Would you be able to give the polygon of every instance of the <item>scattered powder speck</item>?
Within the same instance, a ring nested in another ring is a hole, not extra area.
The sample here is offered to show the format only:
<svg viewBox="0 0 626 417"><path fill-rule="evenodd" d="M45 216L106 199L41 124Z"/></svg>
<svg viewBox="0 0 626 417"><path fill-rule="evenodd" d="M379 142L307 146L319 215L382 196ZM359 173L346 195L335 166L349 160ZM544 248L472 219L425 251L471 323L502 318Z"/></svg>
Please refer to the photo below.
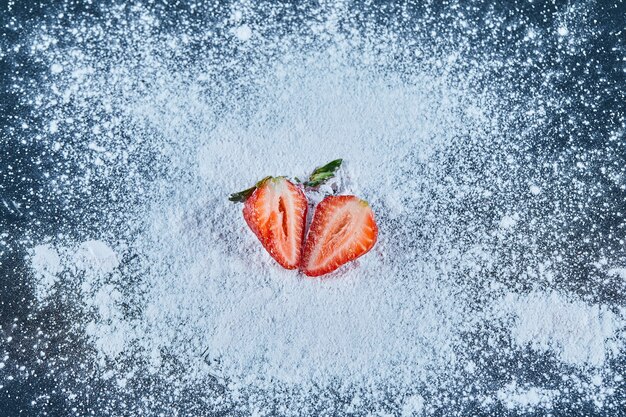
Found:
<svg viewBox="0 0 626 417"><path fill-rule="evenodd" d="M519 216L515 214L511 215L506 215L501 219L499 223L499 227L503 229L512 229L517 223L519 219Z"/></svg>
<svg viewBox="0 0 626 417"><path fill-rule="evenodd" d="M49 127L49 132L52 133L57 133L59 129L58 121L54 120L50 122Z"/></svg>
<svg viewBox="0 0 626 417"><path fill-rule="evenodd" d="M532 195L537 195L541 194L541 189L539 186L535 185L531 185L529 189Z"/></svg>
<svg viewBox="0 0 626 417"><path fill-rule="evenodd" d="M50 70L53 74L58 74L62 72L63 70L63 69L62 65L61 65L57 63L51 65Z"/></svg>
<svg viewBox="0 0 626 417"><path fill-rule="evenodd" d="M402 406L401 413L401 417L414 417L422 415L424 408L424 400L421 396L417 395L412 395L405 399Z"/></svg>
<svg viewBox="0 0 626 417"><path fill-rule="evenodd" d="M569 33L569 31L567 27L561 26L559 28L558 26L557 32L559 36L563 36L563 37L568 35Z"/></svg>
<svg viewBox="0 0 626 417"><path fill-rule="evenodd" d="M234 34L239 40L243 41L247 41L251 38L253 33L252 30L249 25L244 24L232 30Z"/></svg>

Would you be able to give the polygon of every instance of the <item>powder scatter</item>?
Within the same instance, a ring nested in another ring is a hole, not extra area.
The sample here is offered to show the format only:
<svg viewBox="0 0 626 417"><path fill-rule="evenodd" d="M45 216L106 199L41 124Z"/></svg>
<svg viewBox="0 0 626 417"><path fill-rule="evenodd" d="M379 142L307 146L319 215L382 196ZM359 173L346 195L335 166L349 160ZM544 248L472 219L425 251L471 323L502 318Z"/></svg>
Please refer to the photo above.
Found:
<svg viewBox="0 0 626 417"><path fill-rule="evenodd" d="M499 223L499 227L502 229L510 229L514 228L517 223L519 219L519 215L515 214L511 215L506 215L502 217Z"/></svg>
<svg viewBox="0 0 626 417"><path fill-rule="evenodd" d="M413 417L420 416L424 410L425 403L423 397L417 395L413 395L406 398L403 403L401 410L401 417Z"/></svg>
<svg viewBox="0 0 626 417"><path fill-rule="evenodd" d="M532 349L542 352L551 352L562 361L571 365L599 367L603 366L607 358L617 354L623 346L623 341L615 338L623 328L624 322L620 317L604 306L592 305L576 300L572 301L556 291L546 293L535 292L525 295L509 294L496 304L496 311L507 312L513 317L513 325L511 335L516 345L520 347L528 346Z"/></svg>
<svg viewBox="0 0 626 417"><path fill-rule="evenodd" d="M55 63L51 65L50 69L51 73L56 74L58 74L62 72L63 70L63 66L57 63Z"/></svg>
<svg viewBox="0 0 626 417"><path fill-rule="evenodd" d="M47 301L32 313L51 318L50 334L36 335L34 354L44 371L59 376L54 390L69 410L58 415L474 415L478 408L527 412L549 408L568 411L597 406L605 414L624 409L623 380L623 292L614 291L620 268L607 271L614 279L598 279L609 266L624 265L623 218L625 150L623 140L622 81L610 71L610 48L599 49L596 4L567 8L530 4L534 12L477 2L447 6L428 1L419 7L369 4L197 1L187 9L170 4L94 5L94 12L76 13L68 6L62 21L53 13L28 33L32 64L42 75L22 81L22 68L9 76L27 116L15 120L8 139L32 156L32 173L21 172L22 162L0 167L11 187L26 187L21 195L3 195L5 209L22 218L22 238L1 237L27 247L36 297ZM242 220L241 207L228 202L228 195L268 175L307 176L313 168L339 157L345 161L336 179L309 193L311 208L328 194L353 193L370 202L381 231L372 252L323 279L309 279L277 266ZM11 62L21 48L1 46ZM49 335L60 353L43 349ZM576 28L576 40L558 28Z"/></svg>
<svg viewBox="0 0 626 417"><path fill-rule="evenodd" d="M569 35L569 31L567 27L563 26L559 26L557 29L557 32L559 36L564 37L568 35Z"/></svg>
<svg viewBox="0 0 626 417"><path fill-rule="evenodd" d="M88 144L88 148L96 152L100 152L101 153L106 151L106 148L100 146L93 142L92 142Z"/></svg>
<svg viewBox="0 0 626 417"><path fill-rule="evenodd" d="M626 268L612 268L607 271L608 275L614 276L623 279L626 284Z"/></svg>
<svg viewBox="0 0 626 417"><path fill-rule="evenodd" d="M61 272L63 268L61 263L61 259L55 248L47 244L35 246L33 249L33 254L31 260L31 264L36 280L36 297L39 302L44 301L51 293L52 289L58 278L57 274Z"/></svg>
<svg viewBox="0 0 626 417"><path fill-rule="evenodd" d="M559 396L560 392L553 390L548 390L535 387L524 387L518 386L514 381L502 388L496 393L496 397L507 409L531 411L537 408L549 409L552 408L552 402L554 398Z"/></svg>
<svg viewBox="0 0 626 417"><path fill-rule="evenodd" d="M58 121L54 120L50 122L49 127L48 129L50 133L57 133L59 129L59 126Z"/></svg>
<svg viewBox="0 0 626 417"><path fill-rule="evenodd" d="M253 33L251 28L248 24L244 24L233 29L233 33L238 40L243 41L247 41L251 39Z"/></svg>
<svg viewBox="0 0 626 417"><path fill-rule="evenodd" d="M542 191L540 187L536 185L531 185L529 188L531 194L533 195L537 195L541 194L541 190Z"/></svg>
<svg viewBox="0 0 626 417"><path fill-rule="evenodd" d="M96 240L91 240L81 243L74 256L75 258L75 264L77 268L90 271L95 271L105 274L114 270L119 264L118 256L106 243Z"/></svg>

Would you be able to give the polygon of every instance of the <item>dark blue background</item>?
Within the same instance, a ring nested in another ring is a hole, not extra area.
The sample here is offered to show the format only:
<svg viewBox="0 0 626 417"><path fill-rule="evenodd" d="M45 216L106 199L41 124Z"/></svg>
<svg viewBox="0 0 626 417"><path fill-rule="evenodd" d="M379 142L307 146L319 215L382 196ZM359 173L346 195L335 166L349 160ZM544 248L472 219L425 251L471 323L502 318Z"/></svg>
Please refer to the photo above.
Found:
<svg viewBox="0 0 626 417"><path fill-rule="evenodd" d="M43 165L36 166L33 161L45 154L45 149L33 142L20 143L20 124L27 113L34 126L39 123L29 107L20 100L21 89L13 85L27 86L48 70L33 62L24 49L15 53L11 48L28 38L31 29L62 9L69 16L98 16L105 7L74 2L40 2L18 1L10 7L8 3L0 4L0 44L6 55L0 61L0 233L6 233L0 248L0 361L6 351L9 355L5 369L0 371L0 416L133 415L124 409L123 402L133 403L133 398L120 398L103 406L99 399L112 395L113 388L100 380L82 387L80 407L73 411L60 387L80 376L88 375L90 369L76 369L74 359L88 349L82 340L67 339L64 331L69 325L53 303L44 310L32 308L32 278L25 259L30 242L63 231L67 236L99 225L88 221L93 211L91 202L84 202L81 213L64 209L67 197L50 194L48 181L40 173L59 171L59 161L43 157ZM501 78L515 82L515 77L540 78L543 71L561 71L564 75L552 87L575 98L569 105L552 114L544 138L537 138L535 155L551 153L573 156L578 146L586 149L605 148L605 136L623 126L626 95L626 10L623 2L594 2L595 24L603 35L584 47L585 54L567 55L555 45L547 45L542 64L521 74L502 74ZM547 29L555 26L555 14L572 3L515 1L493 4L478 2L464 3L476 17L490 12L516 20L521 14L538 27ZM608 208L599 201L592 217L601 236L612 230L624 234L620 218L613 216L616 206L626 208L624 191L614 186L602 197ZM585 274L596 245L610 246L616 243L602 239L592 239L589 248L578 248L580 256L571 259L572 277ZM552 410L554 416L592 415L625 416L626 410L597 411L592 405L573 403L566 407ZM154 1L153 6L162 16L171 16L170 24L174 26L180 13L194 15L185 4L169 5ZM613 286L594 289L596 299L626 304L624 294ZM529 53L517 45L497 44L495 53L503 56ZM38 365L35 360L43 346L48 358L57 362L54 367L48 361ZM540 376L542 370L539 361L526 371ZM490 415L516 415L500 407ZM578 231L573 228L569 240L580 242ZM494 368L492 377L495 383L503 376ZM442 2L432 7L445 11L449 5ZM626 155L616 154L617 158L626 166ZM570 287L577 291L579 282L573 278ZM47 395L48 399L30 403L40 395ZM577 116L574 126L567 121L572 114ZM70 175L78 167L64 165ZM613 364L613 368L626 371L623 364ZM4 376L10 370L15 379L10 381ZM417 5L412 11L418 16L422 8ZM467 415L481 415L475 410L467 410ZM194 392L189 392L189 404L193 403ZM23 364L27 372L14 371ZM615 147L614 152L624 152L624 147ZM626 390L615 394L625 399ZM181 404L181 411L194 408ZM446 415L446 410L439 410L438 415ZM12 343L6 343L7 337L13 337Z"/></svg>

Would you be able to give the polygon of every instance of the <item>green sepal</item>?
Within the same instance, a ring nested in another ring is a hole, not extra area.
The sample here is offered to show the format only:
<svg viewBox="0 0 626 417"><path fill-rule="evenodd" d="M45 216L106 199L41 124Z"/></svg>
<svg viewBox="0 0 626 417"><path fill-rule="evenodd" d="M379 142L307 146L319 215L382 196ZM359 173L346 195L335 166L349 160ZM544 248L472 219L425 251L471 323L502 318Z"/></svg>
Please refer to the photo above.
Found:
<svg viewBox="0 0 626 417"><path fill-rule="evenodd" d="M229 201L236 202L244 202L251 196L253 192L267 180L273 178L270 176L264 178L259 181L253 186L245 190L235 193L231 194L229 197Z"/></svg>
<svg viewBox="0 0 626 417"><path fill-rule="evenodd" d="M341 165L343 161L342 159L334 160L323 166L316 168L310 176L308 181L304 183L305 186L310 187L316 187L322 184L328 180L334 177L334 175L337 170Z"/></svg>

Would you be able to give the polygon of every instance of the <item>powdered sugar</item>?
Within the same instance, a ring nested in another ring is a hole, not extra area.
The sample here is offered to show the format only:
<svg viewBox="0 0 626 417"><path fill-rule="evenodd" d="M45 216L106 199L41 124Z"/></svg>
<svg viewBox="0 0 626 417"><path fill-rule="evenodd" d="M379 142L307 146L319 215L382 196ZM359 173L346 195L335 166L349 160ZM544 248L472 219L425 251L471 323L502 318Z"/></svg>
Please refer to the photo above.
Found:
<svg viewBox="0 0 626 417"><path fill-rule="evenodd" d="M47 244L34 246L31 261L31 265L34 271L36 279L36 296L39 302L44 301L51 293L53 286L57 281L62 269L61 261L58 253L54 248Z"/></svg>
<svg viewBox="0 0 626 417"><path fill-rule="evenodd" d="M413 395L406 398L403 403L401 411L401 417L412 417L422 415L424 408L424 400L421 396L417 395Z"/></svg>
<svg viewBox="0 0 626 417"><path fill-rule="evenodd" d="M74 256L74 261L77 268L85 270L89 272L97 272L101 274L106 274L114 270L119 264L116 253L108 246L103 242L95 240L91 240L81 243Z"/></svg>
<svg viewBox="0 0 626 417"><path fill-rule="evenodd" d="M545 130L547 91L519 93L518 84L490 78L511 69L502 61L451 46L428 31L423 38L410 35L415 27L431 27L426 20L399 36L395 27L354 21L342 6L327 7L302 17L307 22L278 30L279 23L238 6L219 15L225 19L207 29L206 21L156 36L159 19L141 7L108 10L128 26L118 34L110 22L79 28L85 39L98 39L106 32L110 42L98 49L78 41L78 49L52 49L43 57L57 78L46 94L57 102L43 128L49 150L62 153L80 169L73 182L59 173L55 187L73 189L95 208L76 234L43 237L52 243L35 246L31 261L40 298L68 300L72 336L89 344L83 364L96 379L133 398L132 413L149 415L158 413L294 415L334 413L423 415L445 409L463 413L467 404L527 411L569 402L569 392L542 385L542 372L576 388L585 401L618 404L614 378L596 379L585 372L614 374L612 360L622 356L624 316L616 305L583 300L564 283L576 281L567 264L578 258L579 243L555 245L574 228L567 221L578 218L579 194L559 190L550 184L572 183L583 166L536 157L531 154ZM309 194L312 208L325 194L351 192L370 201L380 224L380 241L371 253L330 276L315 280L278 268L244 224L240 209L226 197L267 175L306 176L312 168L336 158L346 159L335 180ZM536 367L539 354L554 360L550 367L515 378L520 369ZM619 255L608 252L608 265L620 265ZM264 4L273 16L290 15ZM62 71L53 71L56 62L63 62Z"/></svg>
<svg viewBox="0 0 626 417"><path fill-rule="evenodd" d="M608 274L614 276L618 277L622 279L626 282L626 268L612 268L608 270Z"/></svg>
<svg viewBox="0 0 626 417"><path fill-rule="evenodd" d="M514 381L498 391L496 395L499 400L504 404L507 409L522 409L525 411L532 411L538 408L548 409L552 408L552 400L560 394L558 391L552 390L547 390L535 387L518 387Z"/></svg>
<svg viewBox="0 0 626 417"><path fill-rule="evenodd" d="M252 30L249 25L244 24L233 29L233 33L239 40L244 41L249 41L252 36Z"/></svg>
<svg viewBox="0 0 626 417"><path fill-rule="evenodd" d="M623 341L615 338L624 330L626 323L623 319L604 306L590 305L582 301L571 301L555 291L547 293L536 292L526 295L509 294L496 305L496 311L510 313L513 318L513 326L511 332L514 342L521 347L528 347L543 352L552 352L561 360L572 365L601 367L607 358L619 353L623 346Z"/></svg>

